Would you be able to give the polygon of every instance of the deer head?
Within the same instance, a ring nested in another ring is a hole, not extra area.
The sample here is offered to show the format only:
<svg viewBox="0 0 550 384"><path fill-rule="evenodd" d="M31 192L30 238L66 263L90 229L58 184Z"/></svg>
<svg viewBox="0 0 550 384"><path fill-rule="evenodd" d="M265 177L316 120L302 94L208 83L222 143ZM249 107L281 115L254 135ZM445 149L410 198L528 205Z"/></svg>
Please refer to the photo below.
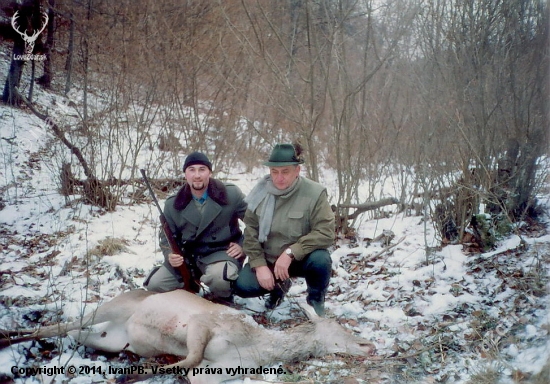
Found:
<svg viewBox="0 0 550 384"><path fill-rule="evenodd" d="M18 12L20 11L16 11L12 18L12 26L15 31L20 34L23 39L25 43L25 54L32 54L34 48L35 42L40 34L41 34L47 25L49 19L47 13L42 13L42 20L43 24L40 30L35 31L30 35L27 34L27 29L23 32L19 30L19 27L17 21L19 17Z"/></svg>

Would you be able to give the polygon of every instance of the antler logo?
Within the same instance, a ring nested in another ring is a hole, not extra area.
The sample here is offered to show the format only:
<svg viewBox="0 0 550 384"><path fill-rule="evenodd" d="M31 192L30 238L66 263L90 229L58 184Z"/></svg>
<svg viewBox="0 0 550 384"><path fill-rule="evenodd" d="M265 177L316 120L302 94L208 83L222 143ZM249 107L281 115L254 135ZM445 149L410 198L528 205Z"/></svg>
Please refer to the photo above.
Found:
<svg viewBox="0 0 550 384"><path fill-rule="evenodd" d="M33 53L35 42L38 37L43 31L47 25L49 19L47 13L42 13L42 17L43 25L40 30L36 31L30 35L27 34L27 30L33 28L28 28L24 32L20 31L17 23L18 15L19 11L16 11L12 18L12 26L15 31L20 34L23 39L25 43L25 55L29 55Z"/></svg>

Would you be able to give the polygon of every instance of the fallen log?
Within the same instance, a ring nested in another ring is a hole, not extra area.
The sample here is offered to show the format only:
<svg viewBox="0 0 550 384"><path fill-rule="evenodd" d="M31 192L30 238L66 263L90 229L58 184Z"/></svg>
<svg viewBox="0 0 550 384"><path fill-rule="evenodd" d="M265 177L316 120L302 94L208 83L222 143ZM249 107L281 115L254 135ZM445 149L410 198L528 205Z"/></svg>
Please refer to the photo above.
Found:
<svg viewBox="0 0 550 384"><path fill-rule="evenodd" d="M398 204L401 202L397 198L392 197L383 199L373 202L368 202L360 204L340 204L337 208L352 208L357 209L353 213L347 216L348 220L357 218L360 214L370 210L373 210L385 206L394 204Z"/></svg>
<svg viewBox="0 0 550 384"><path fill-rule="evenodd" d="M332 205L333 212L335 213L336 233L340 233L344 235L344 237L354 237L355 235L349 233L348 221L356 219L361 213L394 204L400 204L400 202L397 198L389 197L373 202L368 202L360 204L341 204L337 206ZM349 214L347 209L356 209L353 213Z"/></svg>

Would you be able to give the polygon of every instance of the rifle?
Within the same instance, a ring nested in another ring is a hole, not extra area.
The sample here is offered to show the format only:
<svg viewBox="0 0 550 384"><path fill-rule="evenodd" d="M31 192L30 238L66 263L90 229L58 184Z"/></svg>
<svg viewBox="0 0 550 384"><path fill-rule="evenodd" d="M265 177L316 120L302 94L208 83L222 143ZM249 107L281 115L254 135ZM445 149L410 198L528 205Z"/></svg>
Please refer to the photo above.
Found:
<svg viewBox="0 0 550 384"><path fill-rule="evenodd" d="M165 235L171 249L171 252L182 256L185 262L179 267L177 269L180 273L183 279L184 285L184 289L193 293L198 293L200 290L200 284L194 278L192 271L193 271L193 267L188 259L180 249L172 232L168 224L165 216L146 175L145 170L141 168L140 172L153 200L159 211L160 215L160 221Z"/></svg>

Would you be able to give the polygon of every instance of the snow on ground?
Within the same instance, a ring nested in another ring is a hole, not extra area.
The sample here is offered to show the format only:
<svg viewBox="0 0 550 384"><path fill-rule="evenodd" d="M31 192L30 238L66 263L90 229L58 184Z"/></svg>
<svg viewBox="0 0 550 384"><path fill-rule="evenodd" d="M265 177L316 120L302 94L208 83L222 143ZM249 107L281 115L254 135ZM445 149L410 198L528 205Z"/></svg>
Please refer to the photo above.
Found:
<svg viewBox="0 0 550 384"><path fill-rule="evenodd" d="M467 254L459 244L440 248L433 226L421 217L388 211L388 217L376 219L361 218L356 242L340 241L332 250L334 272L327 300L328 313L355 332L377 344L379 359L354 360L336 356L291 364L294 375L277 379L290 381L302 376L321 382L341 382L347 377L354 377L355 382L382 383L467 383L489 367L501 374L501 383L525 382L549 367L548 329L550 324L548 305L550 238L546 233L515 235L501 242L495 250L482 254ZM68 199L58 193L57 166L62 147L56 145L43 122L24 111L0 107L0 202L5 206L0 211L0 329L17 329L77 318L123 291L140 287L148 271L163 259L158 244L158 215L152 204L127 202L114 212L106 212L82 203L76 195ZM124 367L130 357L101 354L72 344L68 337L46 342L21 344L0 351L0 380L12 380L17 383L46 382L91 383L114 380L115 375L92 373L77 376L34 377L12 373L11 367L86 365ZM305 302L305 282L296 278L287 300L273 312L264 314L265 326L278 328L304 320L296 304ZM258 168L252 173L228 175L246 194L266 169ZM248 313L264 312L262 299L238 299L236 303L248 308ZM113 255L102 255L99 249L113 238L122 245ZM58 114L66 113L66 101L57 98ZM49 105L53 97L39 92L38 98ZM172 382L173 378L157 377L147 382ZM332 178L327 172L323 181L333 191ZM140 166L145 166L155 155L146 153ZM232 383L250 382L245 378Z"/></svg>

